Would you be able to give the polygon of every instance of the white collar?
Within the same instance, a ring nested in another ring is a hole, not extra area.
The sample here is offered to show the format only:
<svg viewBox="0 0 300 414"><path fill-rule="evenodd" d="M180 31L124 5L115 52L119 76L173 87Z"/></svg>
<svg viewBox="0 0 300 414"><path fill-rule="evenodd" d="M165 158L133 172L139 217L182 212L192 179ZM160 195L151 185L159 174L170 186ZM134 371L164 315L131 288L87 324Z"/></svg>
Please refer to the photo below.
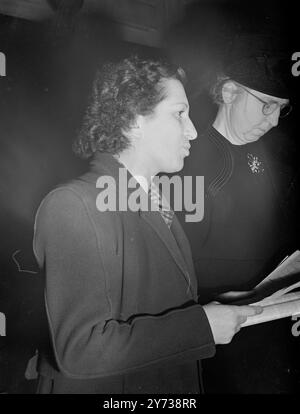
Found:
<svg viewBox="0 0 300 414"><path fill-rule="evenodd" d="M134 175L133 173L124 162L119 160L121 159L117 158L118 162L124 166L130 173L134 178L140 185L146 193L147 195L149 190L149 185L147 180L144 176L138 175ZM151 179L151 183L153 179L153 177L152 176Z"/></svg>

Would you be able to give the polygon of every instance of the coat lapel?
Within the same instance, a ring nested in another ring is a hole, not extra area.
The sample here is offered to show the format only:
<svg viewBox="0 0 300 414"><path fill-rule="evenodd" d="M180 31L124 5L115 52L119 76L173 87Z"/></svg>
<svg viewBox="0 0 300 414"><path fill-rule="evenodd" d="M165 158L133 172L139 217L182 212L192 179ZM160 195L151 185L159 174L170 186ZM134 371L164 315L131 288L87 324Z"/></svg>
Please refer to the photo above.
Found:
<svg viewBox="0 0 300 414"><path fill-rule="evenodd" d="M151 204L151 207L150 211L139 211L140 217L146 221L153 229L164 243L181 271L184 278L187 284L187 290L194 297L198 296L196 294L197 289L196 284L196 280L193 276L193 270L184 259L183 255L190 254L185 247L188 247L188 242L175 214L172 225L172 229L174 229L174 235L170 229L169 229L161 215L155 208L154 204ZM115 178L117 194L119 190L119 169L125 167L109 154L102 154L97 152L92 162L91 167L92 172L103 176L104 172ZM127 196L129 197L134 189L127 188ZM132 177L128 170L128 177ZM190 260L192 264L191 255Z"/></svg>
<svg viewBox="0 0 300 414"><path fill-rule="evenodd" d="M173 234L164 221L160 213L156 211L140 211L141 218L145 220L153 229L157 234L163 242L167 248L181 271L184 278L187 284L187 289L194 297L196 290L195 281L193 277L191 277L189 270L190 270L186 262L180 249L181 244L180 241L180 237L175 237L183 235L181 229L181 234L178 234L178 227L179 225L176 217L174 216L175 221L171 224L176 228L176 233Z"/></svg>

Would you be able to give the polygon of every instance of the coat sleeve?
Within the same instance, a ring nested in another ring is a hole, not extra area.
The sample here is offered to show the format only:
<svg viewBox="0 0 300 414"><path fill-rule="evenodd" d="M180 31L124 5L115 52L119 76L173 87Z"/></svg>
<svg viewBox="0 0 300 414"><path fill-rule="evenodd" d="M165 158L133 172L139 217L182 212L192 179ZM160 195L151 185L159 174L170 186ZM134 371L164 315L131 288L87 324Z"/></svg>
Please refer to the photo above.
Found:
<svg viewBox="0 0 300 414"><path fill-rule="evenodd" d="M213 356L215 347L211 330L204 309L198 303L189 307L168 310L160 315L132 315L128 322L113 319L109 293L107 289L105 271L93 223L84 200L72 190L64 188L56 190L48 195L41 205L36 216L34 243L34 251L40 266L44 268L46 274L45 299L51 339L57 364L61 372L71 378L94 378L123 373L174 358L179 359L199 359ZM108 240L107 234L103 234L104 242Z"/></svg>

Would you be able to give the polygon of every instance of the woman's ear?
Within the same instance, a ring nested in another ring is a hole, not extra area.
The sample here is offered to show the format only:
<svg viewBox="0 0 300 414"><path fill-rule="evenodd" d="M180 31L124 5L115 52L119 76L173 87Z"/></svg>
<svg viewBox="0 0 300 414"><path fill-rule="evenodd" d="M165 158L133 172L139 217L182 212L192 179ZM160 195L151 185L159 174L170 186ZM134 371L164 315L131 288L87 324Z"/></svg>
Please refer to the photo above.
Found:
<svg viewBox="0 0 300 414"><path fill-rule="evenodd" d="M142 131L143 123L143 116L139 115L137 115L135 120L132 126L132 128L135 132L136 135L141 135Z"/></svg>
<svg viewBox="0 0 300 414"><path fill-rule="evenodd" d="M141 137L142 133L142 116L138 115L134 121L133 121L131 126L127 133L127 137L128 136L132 139L138 139Z"/></svg>
<svg viewBox="0 0 300 414"><path fill-rule="evenodd" d="M226 104L230 104L234 102L237 97L238 93L238 86L232 81L227 81L229 82L225 82L222 88L222 98L224 103Z"/></svg>

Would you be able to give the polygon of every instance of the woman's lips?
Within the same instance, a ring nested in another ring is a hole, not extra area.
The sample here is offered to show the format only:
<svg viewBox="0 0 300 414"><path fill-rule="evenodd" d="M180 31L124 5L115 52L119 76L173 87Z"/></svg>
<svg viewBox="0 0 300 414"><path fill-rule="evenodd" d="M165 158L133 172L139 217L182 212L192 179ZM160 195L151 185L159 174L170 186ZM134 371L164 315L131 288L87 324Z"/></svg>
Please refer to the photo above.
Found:
<svg viewBox="0 0 300 414"><path fill-rule="evenodd" d="M189 155L190 153L190 145L186 145L188 146L184 146L183 148L186 154Z"/></svg>

